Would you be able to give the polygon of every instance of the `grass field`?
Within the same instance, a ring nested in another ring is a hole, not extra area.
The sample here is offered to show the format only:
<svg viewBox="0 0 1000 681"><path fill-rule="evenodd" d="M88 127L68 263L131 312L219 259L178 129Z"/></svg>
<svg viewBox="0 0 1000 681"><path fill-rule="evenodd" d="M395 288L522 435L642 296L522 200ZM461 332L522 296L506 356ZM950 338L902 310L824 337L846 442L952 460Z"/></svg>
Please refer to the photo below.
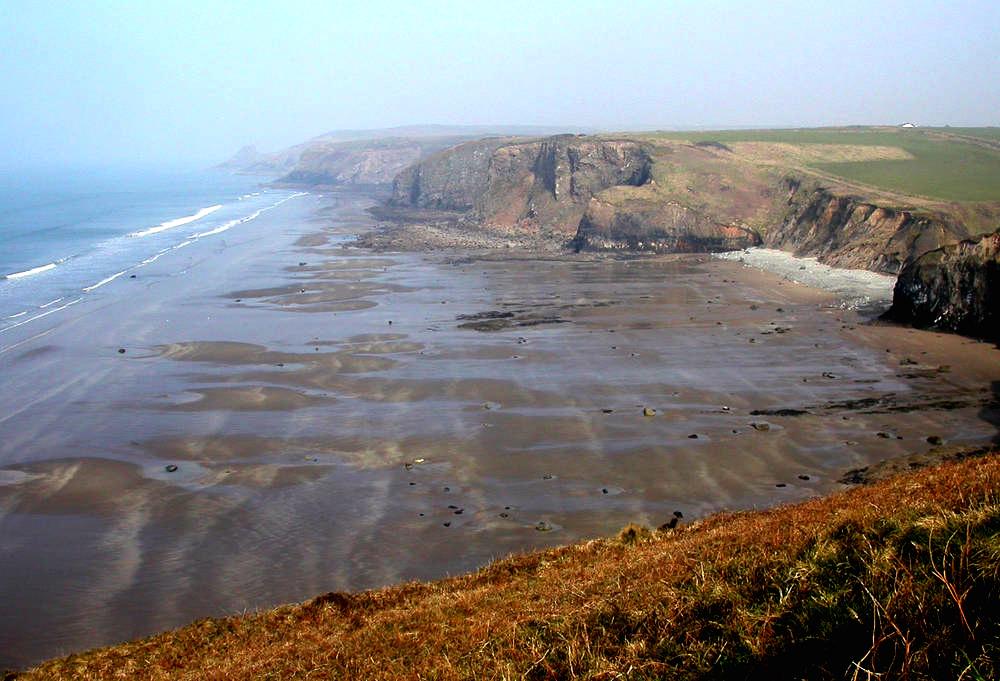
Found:
<svg viewBox="0 0 1000 681"><path fill-rule="evenodd" d="M875 160L826 163L820 162L808 163L807 167L850 181L900 193L954 202L985 202L1000 201L1000 151L949 135L962 135L990 141L1000 141L1000 128L944 128L926 129L872 128L823 128L825 129L744 130L652 133L649 137L700 142L767 142L797 144L824 144L897 147L912 155L913 160Z"/></svg>
<svg viewBox="0 0 1000 681"><path fill-rule="evenodd" d="M933 128L934 131L946 134L952 134L981 139L993 142L1000 142L1000 127L983 127L979 128L957 127L948 127L944 128Z"/></svg>

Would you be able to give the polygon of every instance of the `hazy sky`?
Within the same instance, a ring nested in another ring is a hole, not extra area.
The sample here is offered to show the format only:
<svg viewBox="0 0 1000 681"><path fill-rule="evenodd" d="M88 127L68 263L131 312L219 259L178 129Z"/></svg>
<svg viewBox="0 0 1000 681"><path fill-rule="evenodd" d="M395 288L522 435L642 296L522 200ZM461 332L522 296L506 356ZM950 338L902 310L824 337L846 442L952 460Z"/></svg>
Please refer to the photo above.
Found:
<svg viewBox="0 0 1000 681"><path fill-rule="evenodd" d="M414 123L535 124L612 128L813 125L915 122L926 124L1000 124L1000 1L816 2L558 2L542 0L489 2L213 2L75 2L0 0L0 162L44 161L219 159L247 142L269 151L332 129L389 126Z"/></svg>

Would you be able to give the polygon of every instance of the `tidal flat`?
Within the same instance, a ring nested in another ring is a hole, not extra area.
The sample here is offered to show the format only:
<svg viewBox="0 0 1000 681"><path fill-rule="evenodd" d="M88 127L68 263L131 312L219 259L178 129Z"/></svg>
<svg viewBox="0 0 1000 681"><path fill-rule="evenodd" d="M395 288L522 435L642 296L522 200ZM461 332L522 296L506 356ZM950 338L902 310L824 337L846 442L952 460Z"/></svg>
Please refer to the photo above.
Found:
<svg viewBox="0 0 1000 681"><path fill-rule="evenodd" d="M372 228L367 196L311 196L288 202L221 244L196 245L133 281L122 280L107 298L0 338L0 612L0 667L19 667L56 655L145 635L205 616L235 613L342 591L459 574L507 554L614 534L630 522L656 527L679 515L684 523L719 510L768 507L839 491L845 471L899 456L988 442L997 436L1000 350L965 338L875 323L831 294L709 256L501 255L491 252L376 253L354 246L354 236Z"/></svg>

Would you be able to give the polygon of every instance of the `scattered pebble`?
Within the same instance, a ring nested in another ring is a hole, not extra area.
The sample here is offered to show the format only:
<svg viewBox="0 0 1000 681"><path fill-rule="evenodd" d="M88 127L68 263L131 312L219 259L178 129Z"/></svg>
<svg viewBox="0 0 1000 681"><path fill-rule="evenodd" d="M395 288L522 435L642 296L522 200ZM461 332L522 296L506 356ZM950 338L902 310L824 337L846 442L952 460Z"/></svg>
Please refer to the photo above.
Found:
<svg viewBox="0 0 1000 681"><path fill-rule="evenodd" d="M699 436L696 434L690 434L686 437L688 437L688 439L698 439Z"/></svg>
<svg viewBox="0 0 1000 681"><path fill-rule="evenodd" d="M535 530L542 532L547 532L553 530L552 525L545 521L539 521L535 526Z"/></svg>
<svg viewBox="0 0 1000 681"><path fill-rule="evenodd" d="M750 424L755 430L765 432L770 430L770 424L763 422L755 422Z"/></svg>
<svg viewBox="0 0 1000 681"><path fill-rule="evenodd" d="M787 486L786 483L777 483L776 482L775 487L779 488L783 488Z"/></svg>
<svg viewBox="0 0 1000 681"><path fill-rule="evenodd" d="M801 474L797 477L801 480L806 481L810 480L810 476L805 474Z"/></svg>
<svg viewBox="0 0 1000 681"><path fill-rule="evenodd" d="M643 410L643 415L647 417L651 417L656 415L656 410L652 408L648 407L644 407Z"/></svg>
<svg viewBox="0 0 1000 681"><path fill-rule="evenodd" d="M167 472L171 472L169 473L175 472L178 470L178 466L173 464L170 464L165 466L166 473Z"/></svg>
<svg viewBox="0 0 1000 681"><path fill-rule="evenodd" d="M124 354L126 353L126 349L124 348L119 348L118 351L119 354Z"/></svg>
<svg viewBox="0 0 1000 681"><path fill-rule="evenodd" d="M943 444L943 440L940 436L934 435L926 437L926 441L930 444L935 446Z"/></svg>

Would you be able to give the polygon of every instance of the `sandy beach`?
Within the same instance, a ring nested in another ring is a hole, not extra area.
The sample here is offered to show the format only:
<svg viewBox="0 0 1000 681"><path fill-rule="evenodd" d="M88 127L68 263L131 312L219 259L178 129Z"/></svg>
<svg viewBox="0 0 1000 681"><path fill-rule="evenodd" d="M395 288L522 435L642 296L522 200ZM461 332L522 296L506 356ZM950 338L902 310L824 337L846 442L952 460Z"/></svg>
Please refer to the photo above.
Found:
<svg viewBox="0 0 1000 681"><path fill-rule="evenodd" d="M504 554L615 533L630 521L656 527L681 513L684 523L718 510L768 507L841 490L844 472L896 456L985 443L998 437L1000 349L965 338L874 323L836 295L734 262L703 256L498 255L495 250L373 251L357 247L354 237L373 228L368 196L298 196L217 241L200 243L153 264L141 277L111 283L105 296L0 336L0 610L0 668L23 666L47 657L144 635L203 617L256 609L336 590L353 590L465 572Z"/></svg>

